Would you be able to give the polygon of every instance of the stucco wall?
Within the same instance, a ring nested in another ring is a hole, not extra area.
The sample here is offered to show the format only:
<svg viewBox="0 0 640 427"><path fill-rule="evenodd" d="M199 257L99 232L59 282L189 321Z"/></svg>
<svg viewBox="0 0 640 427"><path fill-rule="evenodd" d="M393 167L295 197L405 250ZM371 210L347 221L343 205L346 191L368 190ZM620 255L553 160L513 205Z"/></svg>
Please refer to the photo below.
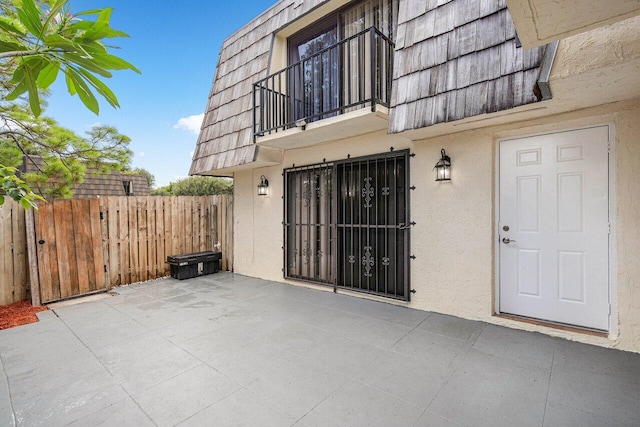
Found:
<svg viewBox="0 0 640 427"><path fill-rule="evenodd" d="M569 339L640 352L640 217L640 100L617 103L560 115L475 131L469 131L413 142L398 136L389 136L383 132L315 147L285 152L284 167L317 163L322 161L385 152L391 146L400 149L409 147L416 155L411 161L411 184L417 187L411 195L411 216L416 225L412 231L412 253L417 257L411 264L412 288L417 290L408 306L524 329L538 331ZM612 122L615 133L615 182L613 230L615 234L613 300L614 325L608 339L494 317L495 286L494 227L496 141L501 138L526 135ZM282 166L237 173L235 177L235 272L271 280L284 281L282 270L282 187ZM453 158L452 183L435 183L432 168L438 159L441 147ZM257 197L257 184L262 173L270 180L269 197Z"/></svg>

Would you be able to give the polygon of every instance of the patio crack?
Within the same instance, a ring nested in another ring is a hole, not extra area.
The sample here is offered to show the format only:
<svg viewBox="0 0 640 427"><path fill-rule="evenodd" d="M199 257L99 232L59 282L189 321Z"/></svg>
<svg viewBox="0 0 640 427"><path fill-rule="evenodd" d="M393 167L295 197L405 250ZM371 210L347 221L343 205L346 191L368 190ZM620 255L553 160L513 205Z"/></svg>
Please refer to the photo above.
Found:
<svg viewBox="0 0 640 427"><path fill-rule="evenodd" d="M7 383L7 390L9 399L9 403L11 412L12 422L15 427L16 423L15 409L14 408L12 396L11 391L11 385L9 379L9 378L4 367L5 363L2 357L1 352L0 355L0 364L2 365L2 369L6 383Z"/></svg>
<svg viewBox="0 0 640 427"><path fill-rule="evenodd" d="M545 403L542 420L542 425L544 425L546 417L546 411L547 409L550 390L552 373L553 373L553 369L554 365L556 348L557 348L557 342L554 346L551 364L551 369L550 369L546 395L545 399Z"/></svg>

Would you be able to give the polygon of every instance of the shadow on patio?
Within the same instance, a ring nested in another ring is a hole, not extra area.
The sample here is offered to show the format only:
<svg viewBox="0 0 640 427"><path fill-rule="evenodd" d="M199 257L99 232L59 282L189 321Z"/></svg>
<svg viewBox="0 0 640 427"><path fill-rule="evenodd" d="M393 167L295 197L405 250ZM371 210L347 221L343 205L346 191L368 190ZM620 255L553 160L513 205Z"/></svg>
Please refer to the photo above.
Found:
<svg viewBox="0 0 640 427"><path fill-rule="evenodd" d="M41 322L0 332L0 425L177 425L309 425L430 425L536 425L640 425L640 355L590 346L541 335L371 301L225 273L183 281L165 279L113 289L120 295L43 312Z"/></svg>

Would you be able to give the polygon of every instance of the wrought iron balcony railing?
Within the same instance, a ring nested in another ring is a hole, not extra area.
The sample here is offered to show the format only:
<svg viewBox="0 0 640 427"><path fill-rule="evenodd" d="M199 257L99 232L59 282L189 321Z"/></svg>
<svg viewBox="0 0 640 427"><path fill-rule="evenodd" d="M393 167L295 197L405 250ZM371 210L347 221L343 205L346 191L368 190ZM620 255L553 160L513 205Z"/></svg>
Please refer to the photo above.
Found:
<svg viewBox="0 0 640 427"><path fill-rule="evenodd" d="M394 43L374 26L339 42L260 80L253 85L253 126L254 138L298 126L368 106L374 111L377 103L389 107L391 89Z"/></svg>

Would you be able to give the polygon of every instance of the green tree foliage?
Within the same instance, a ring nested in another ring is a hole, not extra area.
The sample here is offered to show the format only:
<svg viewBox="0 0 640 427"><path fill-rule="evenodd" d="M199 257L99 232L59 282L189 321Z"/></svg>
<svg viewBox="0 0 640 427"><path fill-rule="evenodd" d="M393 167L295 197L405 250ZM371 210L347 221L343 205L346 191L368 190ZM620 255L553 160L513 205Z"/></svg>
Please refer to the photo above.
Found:
<svg viewBox="0 0 640 427"><path fill-rule="evenodd" d="M119 106L116 96L100 79L112 77L111 71L128 69L140 73L133 65L109 52L110 46L103 44L105 40L128 36L123 32L112 29L109 24L112 10L108 8L71 13L67 0L36 1L32 0L0 0L0 90L2 97L0 138L0 155L10 164L14 164L21 153L48 156L46 167L41 176L30 176L37 181L47 176L58 183L81 180L85 165L100 172L126 167L131 154L126 147L128 138L109 127L94 128L82 139L48 119L40 117L44 103L42 96L59 75L63 75L70 95L76 95L89 110L97 114L99 110L97 96L101 97L113 107ZM26 184L15 176L15 169L1 163L0 187L8 195L25 205L35 205L36 199ZM57 190L62 195L68 195L63 185ZM26 95L26 104L12 101L19 101Z"/></svg>
<svg viewBox="0 0 640 427"><path fill-rule="evenodd" d="M130 170L127 170L123 171L124 173L138 175L144 175L147 180L148 185L150 189L154 187L155 185L155 176L152 174L147 170L143 168L138 167Z"/></svg>
<svg viewBox="0 0 640 427"><path fill-rule="evenodd" d="M233 194L233 180L225 178L198 176L192 176L192 177L181 179L166 186L158 188L152 192L152 195L169 196L191 196L214 195Z"/></svg>
<svg viewBox="0 0 640 427"><path fill-rule="evenodd" d="M70 187L82 182L87 171L94 174L102 174L127 168L130 162L132 154L128 147L130 140L127 136L120 134L114 127L101 125L92 128L82 137L60 126L51 118L33 116L19 104L0 105L0 128L7 130L0 132L0 164L11 167L20 167L24 155L31 164L28 170L36 170L22 176L27 185L38 189L38 193L53 197L71 197Z"/></svg>
<svg viewBox="0 0 640 427"><path fill-rule="evenodd" d="M77 95L87 108L97 114L99 109L96 93L106 100L113 107L119 107L116 95L99 79L112 77L111 71L128 69L139 72L134 66L123 59L109 53L102 40L120 37L129 37L125 33L112 29L109 25L112 8L107 8L71 13L67 0L61 0L44 2L44 9L32 0L16 1L15 13L9 8L5 8L5 14L0 17L0 58L12 71L13 90L5 98L10 101L26 93L28 96L30 109L37 117L41 112L40 92L49 87L57 78L60 71L64 74L66 85L70 95ZM84 18L95 16L95 21Z"/></svg>
<svg viewBox="0 0 640 427"><path fill-rule="evenodd" d="M42 197L32 192L25 182L16 177L16 168L7 167L0 165L0 206L4 204L4 194L19 202L24 209L28 209L30 207L35 207L35 203L39 200L44 200Z"/></svg>

